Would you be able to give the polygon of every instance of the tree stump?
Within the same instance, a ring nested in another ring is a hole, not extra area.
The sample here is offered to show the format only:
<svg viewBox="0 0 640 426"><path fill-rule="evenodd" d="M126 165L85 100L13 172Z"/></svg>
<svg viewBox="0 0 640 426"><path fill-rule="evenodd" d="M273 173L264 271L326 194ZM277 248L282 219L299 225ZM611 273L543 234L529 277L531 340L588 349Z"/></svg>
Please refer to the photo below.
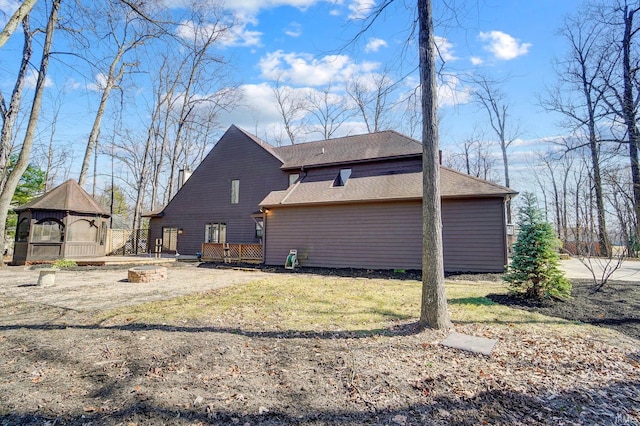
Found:
<svg viewBox="0 0 640 426"><path fill-rule="evenodd" d="M40 286L53 286L55 283L55 274L57 270L58 269L49 268L47 269L41 269L39 273L39 277L37 285Z"/></svg>

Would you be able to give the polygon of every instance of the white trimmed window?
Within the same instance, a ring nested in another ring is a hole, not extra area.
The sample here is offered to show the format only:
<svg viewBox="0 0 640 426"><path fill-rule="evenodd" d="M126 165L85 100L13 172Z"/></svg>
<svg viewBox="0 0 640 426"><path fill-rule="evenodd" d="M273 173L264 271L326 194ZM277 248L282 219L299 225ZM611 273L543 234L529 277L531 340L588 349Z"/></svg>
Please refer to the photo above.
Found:
<svg viewBox="0 0 640 426"><path fill-rule="evenodd" d="M264 238L263 237L264 224L262 219L258 219L255 223L255 238L260 239Z"/></svg>
<svg viewBox="0 0 640 426"><path fill-rule="evenodd" d="M205 236L204 243L226 243L226 223L209 223L205 225Z"/></svg>
<svg viewBox="0 0 640 426"><path fill-rule="evenodd" d="M231 204L238 204L239 202L239 180L232 180L231 183Z"/></svg>

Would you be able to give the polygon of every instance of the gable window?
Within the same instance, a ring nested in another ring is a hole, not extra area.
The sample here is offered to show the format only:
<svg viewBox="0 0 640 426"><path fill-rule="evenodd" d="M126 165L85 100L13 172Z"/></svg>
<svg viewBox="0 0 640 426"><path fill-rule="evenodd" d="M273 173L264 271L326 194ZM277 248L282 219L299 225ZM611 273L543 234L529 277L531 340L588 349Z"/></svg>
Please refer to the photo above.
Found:
<svg viewBox="0 0 640 426"><path fill-rule="evenodd" d="M291 186L295 184L299 179L300 175L299 173L292 173L288 175L289 179L289 186Z"/></svg>
<svg viewBox="0 0 640 426"><path fill-rule="evenodd" d="M205 238L204 243L226 243L226 223L209 223L205 225Z"/></svg>
<svg viewBox="0 0 640 426"><path fill-rule="evenodd" d="M239 202L239 180L232 180L231 183L231 204L238 204Z"/></svg>
<svg viewBox="0 0 640 426"><path fill-rule="evenodd" d="M338 175L334 181L334 186L344 186L351 175L353 169L349 168L343 168L345 169L341 169Z"/></svg>

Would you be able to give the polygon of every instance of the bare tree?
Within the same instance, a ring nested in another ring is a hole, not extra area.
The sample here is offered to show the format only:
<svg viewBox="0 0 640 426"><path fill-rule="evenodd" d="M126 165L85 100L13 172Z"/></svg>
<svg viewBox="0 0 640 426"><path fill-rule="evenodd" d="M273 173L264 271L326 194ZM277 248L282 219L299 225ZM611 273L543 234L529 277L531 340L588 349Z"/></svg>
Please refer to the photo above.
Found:
<svg viewBox="0 0 640 426"><path fill-rule="evenodd" d="M283 85L280 76L275 81L272 89L276 103L276 107L283 121L284 128L290 143L295 144L298 137L305 129L305 124L301 120L309 109L307 105L307 99L299 94L291 87Z"/></svg>
<svg viewBox="0 0 640 426"><path fill-rule="evenodd" d="M497 136L502 156L504 175L504 183L506 187L510 186L509 164L508 157L508 150L510 146L518 136L518 129L509 125L509 110L510 106L506 99L506 96L499 86L501 82L491 80L486 76L478 74L471 78L476 88L473 92L473 96L476 102L481 105L487 114L490 126ZM512 223L511 202L507 200L506 207L507 222Z"/></svg>
<svg viewBox="0 0 640 426"><path fill-rule="evenodd" d="M16 77L16 79L8 105L1 91L0 94L0 113L2 117L2 127L0 135L0 191L3 191L8 177L9 171L10 157L13 150L16 122L20 113L20 107L22 102L23 94L29 63L33 53L32 46L33 35L30 29L30 22L29 15L26 15L22 22L24 40L23 45L22 59Z"/></svg>
<svg viewBox="0 0 640 426"><path fill-rule="evenodd" d="M184 158L187 148L185 144L185 135L200 109L207 108L217 111L228 108L234 101L235 85L231 84L229 74L222 67L227 64L224 58L213 54L213 49L229 31L234 23L225 17L222 9L206 10L206 16L200 11L194 11L190 25L194 36L189 40L184 40L184 47L187 51L176 75L177 87L175 109L171 115L174 122L174 133L173 144L170 148L169 165L169 179L165 202L174 195L179 164ZM228 87L222 90L218 87Z"/></svg>
<svg viewBox="0 0 640 426"><path fill-rule="evenodd" d="M389 105L389 98L394 88L394 84L389 71L385 69L382 73L356 77L353 81L349 82L346 89L347 93L355 104L355 108L363 120L369 133L377 132L389 128L388 115L390 110Z"/></svg>
<svg viewBox="0 0 640 426"><path fill-rule="evenodd" d="M486 140L483 133L474 129L472 135L458 144L459 151L454 153L451 160L450 165L454 169L462 171L470 175L487 180L495 180L494 170L496 165L496 161L491 152L492 143Z"/></svg>
<svg viewBox="0 0 640 426"><path fill-rule="evenodd" d="M627 169L623 169L611 168L604 171L603 179L609 189L606 192L606 198L609 204L612 208L612 213L617 220L617 233L621 242L626 246L626 252L629 257L637 257L640 244L636 238L635 215L633 185Z"/></svg>
<svg viewBox="0 0 640 426"><path fill-rule="evenodd" d="M45 172L45 180L44 193L50 190L55 186L55 182L65 181L68 174L69 170L74 158L74 153L72 144L63 144L56 141L56 134L62 99L58 98L53 101L53 104L50 109L51 113L50 122L47 131L42 133L49 137L44 141L34 144L34 155L32 155L32 162ZM59 178L60 174L64 175Z"/></svg>
<svg viewBox="0 0 640 426"><path fill-rule="evenodd" d="M418 28L419 68L421 93L423 164L423 197L422 214L423 218L422 229L423 238L422 257L422 292L421 309L419 326L446 330L452 327L448 312L444 284L444 263L442 239L442 231L438 129L436 73L435 59L437 54L434 32L434 20L431 0L418 0ZM377 86L381 89L376 91L381 97L375 101L373 120L369 120L367 114L361 107L366 104L359 101L365 99L357 93L363 93L364 87L351 86L349 94L358 105L370 132L380 130L380 120L384 106L377 115L378 107L385 104L387 96L390 92L390 80ZM384 0L373 11L360 35L369 28L376 19L394 0Z"/></svg>
<svg viewBox="0 0 640 426"><path fill-rule="evenodd" d="M310 123L311 132L320 133L323 139L329 139L334 135L347 120L354 116L354 111L349 106L347 100L344 96L333 93L331 84L321 90L309 93L304 104L305 110L314 118L315 126Z"/></svg>
<svg viewBox="0 0 640 426"><path fill-rule="evenodd" d="M180 71L183 66L184 58L177 70L172 69L171 64L175 59L169 54L157 54L161 61L155 77L152 81L154 98L152 108L151 119L148 124L147 134L150 145L151 177L151 186L150 209L155 210L161 202L159 192L163 170L164 160L170 135L171 114L177 99L175 95L179 81ZM136 207L141 210L142 206L136 202ZM141 182L145 181L145 176L140 176Z"/></svg>
<svg viewBox="0 0 640 426"><path fill-rule="evenodd" d="M101 124L111 92L121 81L127 68L132 68L138 65L137 61L125 62L125 56L151 39L156 37L161 33L157 27L151 25L137 13L132 11L129 7L116 2L107 2L108 11L99 9L88 11L86 16L93 18L89 27L96 31L96 39L100 40L105 39L112 40L114 49L111 57L107 59L108 63L107 69L100 73L104 81L97 81L97 86L100 93L100 101L88 139L85 153L78 181L79 185L84 185L87 177L92 154L97 143L101 128ZM95 5L102 5L102 3L91 3Z"/></svg>
<svg viewBox="0 0 640 426"><path fill-rule="evenodd" d="M423 224L422 273L422 295L420 325L440 329L449 329L452 325L448 314L444 283L444 264L443 257L440 183L436 76L435 61L436 53L434 35L432 6L430 0L418 0L419 38L420 77L422 92L423 129L422 133L423 157Z"/></svg>
<svg viewBox="0 0 640 426"><path fill-rule="evenodd" d="M128 190L132 195L132 199L135 200L132 222L130 226L134 229L140 228L142 211L142 207L144 202L146 178L148 173L149 163L148 159L149 155L150 141L148 135L144 143L134 136L125 131L123 135L119 132L115 132L114 137L109 146L104 151L105 154L110 155L122 165L125 167L126 173L130 178L124 180L124 184L128 186Z"/></svg>
<svg viewBox="0 0 640 426"><path fill-rule="evenodd" d="M41 108L52 45L54 32L58 18L58 12L60 5L60 0L54 0L51 4L51 9L49 14L45 31L45 37L42 49L42 56L39 69L27 125L16 163L12 169L8 172L0 190L0 247L4 247L7 215L13 195L21 177L28 166L38 120ZM29 31L29 19L27 14L22 22L25 38L22 63L27 62L31 55L31 43L33 34ZM20 92L24 84L25 73L19 72L14 89L14 96L21 97L15 93L16 87ZM2 146L5 147L5 137L12 138L11 134L4 132L4 128L6 124L5 113L7 109L2 101L3 119ZM4 264L0 255L0 265ZM6 173L6 166L2 172Z"/></svg>
<svg viewBox="0 0 640 426"><path fill-rule="evenodd" d="M416 138L422 127L421 102L421 92L420 87L417 87L407 95L404 101L404 105L405 111L402 118L403 131L413 138Z"/></svg>
<svg viewBox="0 0 640 426"><path fill-rule="evenodd" d="M29 15L37 0L24 0L17 9L14 13L9 19L0 33L0 48L3 46L17 28L20 23Z"/></svg>
<svg viewBox="0 0 640 426"><path fill-rule="evenodd" d="M547 110L563 113L567 120L566 124L578 136L570 141L573 143L565 148L569 150L588 148L595 200L600 251L605 256L609 253L610 245L606 224L606 219L601 172L601 139L598 126L599 121L605 114L600 77L603 65L603 52L599 43L604 30L602 26L587 18L587 14L583 13L577 17L567 18L561 31L562 36L568 41L570 46L567 58L556 71L559 81L559 86L550 91L543 105Z"/></svg>
<svg viewBox="0 0 640 426"><path fill-rule="evenodd" d="M597 5L596 10L603 15L599 18L594 18L597 22L612 27L610 37L603 37L603 51L609 53L609 66L602 69L604 88L606 92L604 99L611 110L622 123L626 131L626 139L631 172L634 213L635 234L634 239L640 242L640 171L638 151L640 146L640 131L637 124L638 118L638 105L640 101L640 58L638 58L638 51L634 49L636 39L640 30L640 26L634 20L636 15L640 10L640 6L636 1L632 7L628 1L624 0L602 9L602 5Z"/></svg>

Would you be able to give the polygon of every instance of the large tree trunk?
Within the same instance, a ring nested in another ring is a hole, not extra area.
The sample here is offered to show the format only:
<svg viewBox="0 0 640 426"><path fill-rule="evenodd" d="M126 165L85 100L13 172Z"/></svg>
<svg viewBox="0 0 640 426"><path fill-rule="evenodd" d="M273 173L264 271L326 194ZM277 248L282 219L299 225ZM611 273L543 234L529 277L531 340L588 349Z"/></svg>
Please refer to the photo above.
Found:
<svg viewBox="0 0 640 426"><path fill-rule="evenodd" d="M4 28L0 33L0 47L2 47L10 37L11 35L22 21L28 16L31 11L37 0L24 0L22 3L14 13L6 24Z"/></svg>
<svg viewBox="0 0 640 426"><path fill-rule="evenodd" d="M28 166L39 115L41 108L53 37L54 32L61 0L54 0L48 21L46 31L41 62L34 93L34 98L25 132L24 139L17 161L14 167L8 175L6 182L0 193L0 247L4 248L4 244L6 229L6 221L12 198L20 179ZM0 254L0 265L5 265L2 257Z"/></svg>
<svg viewBox="0 0 640 426"><path fill-rule="evenodd" d="M88 140L82 165L78 181L79 185L83 186L86 181L87 176L92 153L97 143L101 127L101 122L105 112L109 96L111 91L115 86L118 80L123 76L124 70L124 66L120 66L119 70L116 73L116 69L125 51L121 50L114 58L110 66L105 87L103 89L101 96L100 102Z"/></svg>
<svg viewBox="0 0 640 426"><path fill-rule="evenodd" d="M5 103L0 91L0 111L2 115L2 129L0 132L0 193L3 189L9 172L10 160L10 156L13 149L14 126L19 113L22 100L23 90L25 84L27 72L33 51L32 46L32 36L29 21L29 15L23 19L23 32L24 38L22 58L8 107Z"/></svg>
<svg viewBox="0 0 640 426"><path fill-rule="evenodd" d="M452 326L449 318L445 293L442 236L439 157L438 148L437 107L435 67L435 44L433 30L432 9L430 0L418 0L419 26L420 73L422 93L423 130L422 134L423 154L423 237L422 260L422 292L421 313L419 323L421 327L427 326L437 329L448 329Z"/></svg>
<svg viewBox="0 0 640 426"><path fill-rule="evenodd" d="M629 143L629 153L633 191L633 204L635 216L635 231L636 241L640 241L640 168L638 162L638 149L640 142L640 135L637 126L637 121L634 96L633 93L636 69L632 69L631 58L631 50L632 40L635 33L633 26L634 13L639 9L629 10L627 5L624 9L624 35L622 40L623 60L623 103L622 107L623 117L627 131Z"/></svg>

